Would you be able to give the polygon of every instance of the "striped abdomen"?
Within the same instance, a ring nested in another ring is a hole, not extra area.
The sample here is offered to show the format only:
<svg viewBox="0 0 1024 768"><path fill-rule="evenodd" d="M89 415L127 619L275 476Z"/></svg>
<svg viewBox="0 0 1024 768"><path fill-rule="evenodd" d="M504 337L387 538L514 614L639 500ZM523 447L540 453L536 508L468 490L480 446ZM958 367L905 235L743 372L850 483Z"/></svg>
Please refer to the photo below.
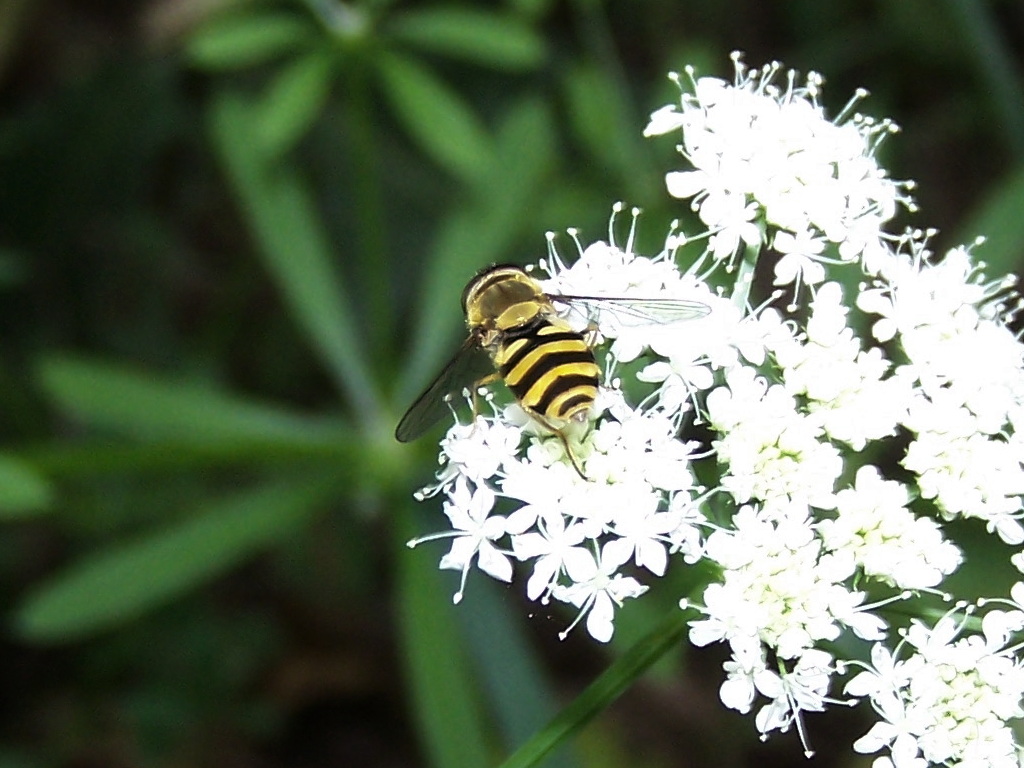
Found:
<svg viewBox="0 0 1024 768"><path fill-rule="evenodd" d="M506 331L494 356L495 365L509 388L524 408L548 418L570 419L586 412L594 404L599 380L599 370L592 351L581 334L559 319L540 316L525 326Z"/></svg>

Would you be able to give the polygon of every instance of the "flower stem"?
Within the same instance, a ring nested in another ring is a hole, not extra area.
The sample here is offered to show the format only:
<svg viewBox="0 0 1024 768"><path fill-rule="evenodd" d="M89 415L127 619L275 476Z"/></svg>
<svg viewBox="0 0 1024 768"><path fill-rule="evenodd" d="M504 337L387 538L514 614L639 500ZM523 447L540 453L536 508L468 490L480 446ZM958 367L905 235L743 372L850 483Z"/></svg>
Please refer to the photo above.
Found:
<svg viewBox="0 0 1024 768"><path fill-rule="evenodd" d="M688 618L686 612L675 609L664 621L622 655L546 726L518 749L499 768L526 768L537 765L549 752L606 708L652 665L680 640L687 628Z"/></svg>
<svg viewBox="0 0 1024 768"><path fill-rule="evenodd" d="M747 244L743 257L738 266L732 294L732 302L745 314L749 305L749 295L753 283L755 270L761 248L761 243Z"/></svg>

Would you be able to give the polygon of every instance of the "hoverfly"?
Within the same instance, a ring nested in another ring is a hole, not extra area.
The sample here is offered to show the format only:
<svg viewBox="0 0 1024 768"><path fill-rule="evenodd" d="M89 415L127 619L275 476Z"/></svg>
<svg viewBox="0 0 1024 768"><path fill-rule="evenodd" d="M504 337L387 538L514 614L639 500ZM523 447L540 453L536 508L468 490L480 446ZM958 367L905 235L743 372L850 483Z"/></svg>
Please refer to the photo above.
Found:
<svg viewBox="0 0 1024 768"><path fill-rule="evenodd" d="M571 422L583 423L596 398L600 373L588 334L576 330L558 313L555 304L588 307L636 316L647 322L666 323L703 317L711 310L705 304L679 299L648 299L628 297L578 296L545 294L538 283L523 268L513 265L495 265L481 270L465 287L461 299L469 334L457 353L402 417L394 434L399 442L413 441L449 412L448 398L468 387L475 389L501 378L527 414L559 438L576 471L586 479L560 425Z"/></svg>

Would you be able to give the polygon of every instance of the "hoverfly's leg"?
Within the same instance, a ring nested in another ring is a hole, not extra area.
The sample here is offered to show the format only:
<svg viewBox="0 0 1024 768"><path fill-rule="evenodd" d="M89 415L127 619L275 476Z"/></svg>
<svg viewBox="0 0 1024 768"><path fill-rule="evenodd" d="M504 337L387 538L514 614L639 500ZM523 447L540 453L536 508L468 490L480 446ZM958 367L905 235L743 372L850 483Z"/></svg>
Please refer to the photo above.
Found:
<svg viewBox="0 0 1024 768"><path fill-rule="evenodd" d="M599 328L596 322L590 321L582 333L585 342L589 348L593 350L598 344L600 333Z"/></svg>
<svg viewBox="0 0 1024 768"><path fill-rule="evenodd" d="M585 481L589 482L589 479L583 471L564 433L560 430L555 430L555 434L559 437L574 468L581 478Z"/></svg>
<svg viewBox="0 0 1024 768"><path fill-rule="evenodd" d="M546 428L557 436L562 444L573 467L583 480L589 482L589 478L586 476L581 467L576 456L571 447L567 437L563 431L555 426L543 416L531 410L530 415Z"/></svg>
<svg viewBox="0 0 1024 768"><path fill-rule="evenodd" d="M475 381L471 388L472 422L475 425L476 419L480 412L479 407L479 389L492 383L500 378L499 374L495 372Z"/></svg>

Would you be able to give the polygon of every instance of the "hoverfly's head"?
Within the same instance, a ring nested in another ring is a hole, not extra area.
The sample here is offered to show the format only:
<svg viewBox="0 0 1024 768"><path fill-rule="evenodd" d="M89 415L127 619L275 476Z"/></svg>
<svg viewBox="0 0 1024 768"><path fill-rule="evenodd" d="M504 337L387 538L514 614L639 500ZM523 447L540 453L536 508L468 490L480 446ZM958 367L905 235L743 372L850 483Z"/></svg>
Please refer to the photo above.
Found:
<svg viewBox="0 0 1024 768"><path fill-rule="evenodd" d="M493 328L497 320L511 310L513 315L527 319L537 314L537 306L546 299L537 282L520 266L508 264L488 266L479 272L470 281L462 293L462 305L469 328Z"/></svg>

